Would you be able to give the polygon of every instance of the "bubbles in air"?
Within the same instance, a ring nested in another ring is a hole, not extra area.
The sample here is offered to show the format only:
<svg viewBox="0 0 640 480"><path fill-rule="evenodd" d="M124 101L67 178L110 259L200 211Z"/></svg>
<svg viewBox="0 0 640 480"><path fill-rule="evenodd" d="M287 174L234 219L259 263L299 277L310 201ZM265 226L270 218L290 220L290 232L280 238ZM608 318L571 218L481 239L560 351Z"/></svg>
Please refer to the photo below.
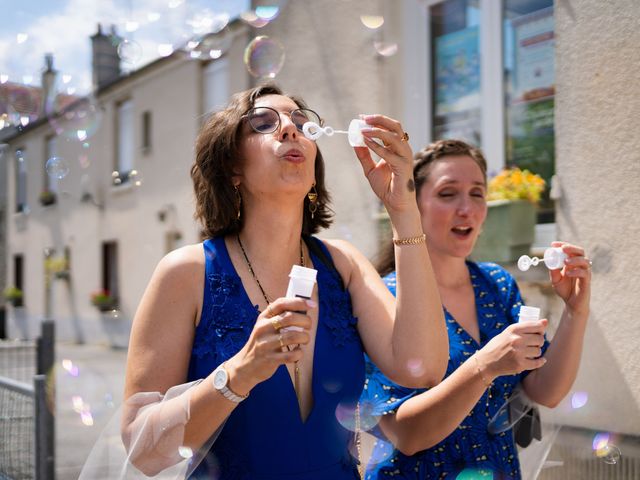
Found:
<svg viewBox="0 0 640 480"><path fill-rule="evenodd" d="M90 96L75 100L59 94L50 102L46 105L46 111L50 125L52 126L57 135L62 135L69 139L83 142L92 136L97 130L102 120L102 112L99 105L94 97Z"/></svg>
<svg viewBox="0 0 640 480"><path fill-rule="evenodd" d="M59 157L52 157L48 159L45 165L45 169L48 175L52 178L58 179L63 179L69 172L69 167L67 163L63 158Z"/></svg>
<svg viewBox="0 0 640 480"><path fill-rule="evenodd" d="M587 404L588 400L588 396L587 392L579 391L578 392L574 392L572 396L571 397L571 404L573 409L577 409L581 408Z"/></svg>
<svg viewBox="0 0 640 480"><path fill-rule="evenodd" d="M117 50L118 55L123 62L131 65L135 65L139 62L142 57L143 51L142 47L136 42L132 40L127 39L123 39L118 45Z"/></svg>
<svg viewBox="0 0 640 480"><path fill-rule="evenodd" d="M280 71L284 65L285 55L285 50L282 44L278 41L267 36L258 36L251 41L247 46L244 52L244 62L249 73L253 76L259 78L274 78Z"/></svg>
<svg viewBox="0 0 640 480"><path fill-rule="evenodd" d="M370 29L374 30L380 28L384 23L384 17L377 15L361 15L360 18L363 25Z"/></svg>
<svg viewBox="0 0 640 480"><path fill-rule="evenodd" d="M595 435L593 441L592 446L595 456L603 461L604 463L612 465L619 463L621 456L621 452L619 448L611 442L611 434L604 432Z"/></svg>
<svg viewBox="0 0 640 480"><path fill-rule="evenodd" d="M338 422L346 429L353 432L360 431L360 432L369 430L376 426L379 421L379 416L373 414L374 408L371 403L362 401L357 404L350 404L342 403L338 404L335 413ZM359 408L359 416L357 413L357 408Z"/></svg>
<svg viewBox="0 0 640 480"><path fill-rule="evenodd" d="M376 41L374 43L374 47L377 53L381 56L388 57L392 56L396 54L398 50L398 43L388 42Z"/></svg>

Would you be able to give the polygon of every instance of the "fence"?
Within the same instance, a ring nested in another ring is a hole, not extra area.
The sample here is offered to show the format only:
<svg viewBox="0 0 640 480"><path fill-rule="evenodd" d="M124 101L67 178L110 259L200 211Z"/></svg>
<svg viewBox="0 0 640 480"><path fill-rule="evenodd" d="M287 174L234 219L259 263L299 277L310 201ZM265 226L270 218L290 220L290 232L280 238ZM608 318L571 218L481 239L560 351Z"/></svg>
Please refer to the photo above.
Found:
<svg viewBox="0 0 640 480"><path fill-rule="evenodd" d="M53 321L43 321L41 334L36 343L14 342L0 342L0 479L17 480L53 480L55 475L54 470L54 410L55 386L52 369L54 362L54 342L55 334ZM33 383L28 383L24 380L30 377Z"/></svg>

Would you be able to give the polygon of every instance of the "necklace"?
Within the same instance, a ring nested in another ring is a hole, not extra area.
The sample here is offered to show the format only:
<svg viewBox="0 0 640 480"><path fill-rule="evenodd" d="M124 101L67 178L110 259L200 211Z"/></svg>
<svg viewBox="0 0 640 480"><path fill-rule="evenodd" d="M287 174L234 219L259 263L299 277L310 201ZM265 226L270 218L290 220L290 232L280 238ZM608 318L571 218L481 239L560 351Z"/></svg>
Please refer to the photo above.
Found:
<svg viewBox="0 0 640 480"><path fill-rule="evenodd" d="M267 305L268 306L272 301L263 288L254 270L246 252L241 241L239 233L237 233L236 237L247 266L261 293ZM301 405L300 388L300 375L299 360L294 363L294 388L299 405ZM304 252L301 237L300 242L300 266L304 267L305 263Z"/></svg>

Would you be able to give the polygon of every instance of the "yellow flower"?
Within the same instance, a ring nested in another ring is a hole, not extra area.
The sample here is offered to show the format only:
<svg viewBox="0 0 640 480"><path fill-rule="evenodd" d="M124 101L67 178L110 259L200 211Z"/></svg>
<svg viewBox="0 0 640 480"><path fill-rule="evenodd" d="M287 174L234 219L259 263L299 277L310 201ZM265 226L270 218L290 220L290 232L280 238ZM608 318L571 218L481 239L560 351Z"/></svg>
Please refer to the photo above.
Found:
<svg viewBox="0 0 640 480"><path fill-rule="evenodd" d="M513 200L522 199L531 201L533 203L538 203L541 195L544 190L546 183L540 176L527 170L521 170L517 167L503 170L489 181L488 192L488 200Z"/></svg>

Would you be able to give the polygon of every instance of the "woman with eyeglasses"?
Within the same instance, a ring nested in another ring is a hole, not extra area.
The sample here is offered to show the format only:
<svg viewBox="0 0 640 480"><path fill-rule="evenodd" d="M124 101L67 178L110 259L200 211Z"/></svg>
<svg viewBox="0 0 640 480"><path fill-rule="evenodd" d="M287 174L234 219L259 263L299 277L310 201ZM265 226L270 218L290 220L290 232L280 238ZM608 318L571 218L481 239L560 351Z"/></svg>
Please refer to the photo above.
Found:
<svg viewBox="0 0 640 480"><path fill-rule="evenodd" d="M298 98L283 94L277 86L265 85L235 95L225 109L212 115L202 128L196 144L196 157L191 172L195 190L196 218L201 222L206 241L171 252L160 262L143 297L134 320L127 362L125 396L128 400L121 431L132 464L146 474L155 474L184 457L188 459L191 478L331 480L359 478L354 431L359 415L356 405L365 380L364 350L390 378L410 386L436 385L444 373L448 351L444 318L422 230L413 185L411 148L399 122L381 115L366 115L365 145L354 149L368 181L388 210L394 229L399 294L397 303L365 256L343 240L319 240L313 235L332 223L322 156L316 144L301 133L307 120L322 124L319 116ZM310 298L284 298L293 264L317 270L317 285ZM191 381L186 392L175 395L164 392ZM418 376L408 366L417 360L425 367ZM382 158L375 162L371 151Z"/></svg>
<svg viewBox="0 0 640 480"><path fill-rule="evenodd" d="M377 480L392 478L419 480L449 478L517 480L521 475L511 424L515 420L504 407L519 382L528 397L537 403L550 407L557 405L570 389L577 373L589 310L591 273L590 263L581 247L562 242L554 242L568 257L562 269L549 271L554 291L566 303L562 318L551 343L544 339L547 319L517 323L522 301L517 284L508 272L496 264L468 261L487 214L486 193L486 162L481 151L459 140L441 140L426 147L415 155L414 174L417 199L427 243L443 305L449 338L449 361L445 378L436 387L415 389L400 386L375 365L375 359L371 358L368 365L368 379L361 401L361 409L380 420L373 432L382 439L376 443L366 473L366 479ZM396 295L398 273L392 252L389 248L377 267L390 290Z"/></svg>

